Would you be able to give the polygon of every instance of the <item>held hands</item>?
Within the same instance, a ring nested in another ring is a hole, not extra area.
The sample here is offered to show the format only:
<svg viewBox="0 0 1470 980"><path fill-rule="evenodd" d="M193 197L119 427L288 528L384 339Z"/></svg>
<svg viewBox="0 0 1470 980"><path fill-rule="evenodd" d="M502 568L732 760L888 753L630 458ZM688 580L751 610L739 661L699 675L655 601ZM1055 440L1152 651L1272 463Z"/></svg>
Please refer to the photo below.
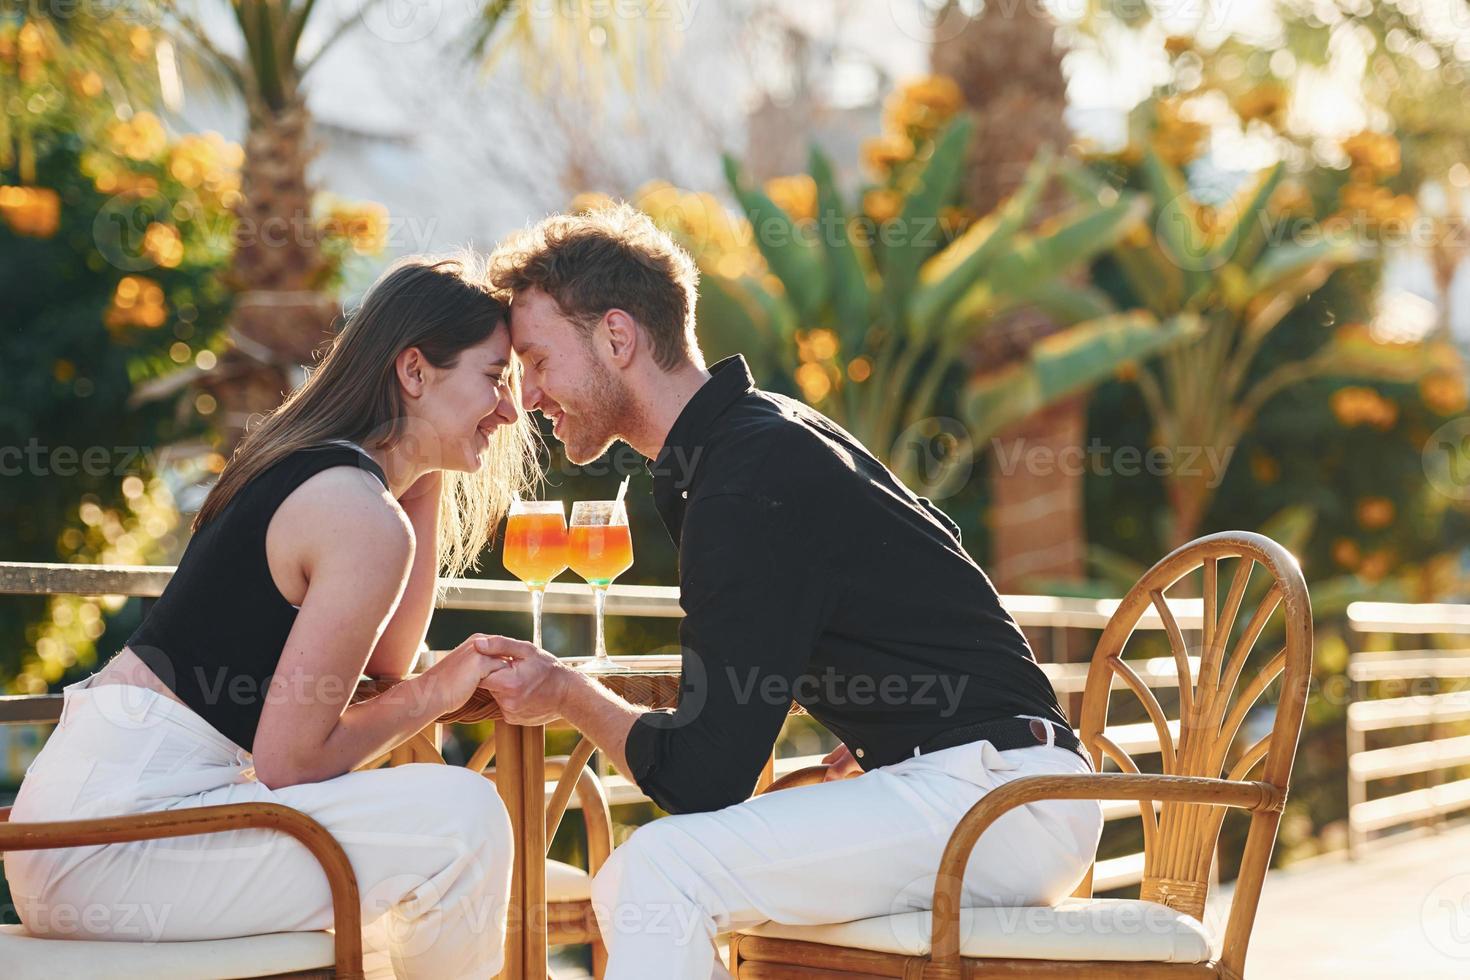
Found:
<svg viewBox="0 0 1470 980"><path fill-rule="evenodd" d="M505 664L507 668L487 674L479 685L493 694L506 721L519 725L543 725L562 717L562 703L567 681L572 671L560 663L556 657L531 643L500 636L484 637L482 648Z"/></svg>
<svg viewBox="0 0 1470 980"><path fill-rule="evenodd" d="M434 694L442 698L442 708L445 713L460 708L468 701L476 688L491 674L509 669L507 662L488 653L488 643L497 638L484 634L473 634L462 643L443 657L425 672L426 677L432 677Z"/></svg>
<svg viewBox="0 0 1470 980"><path fill-rule="evenodd" d="M844 743L823 757L822 762L828 766L827 771L823 778L823 782L850 778L862 774L863 770Z"/></svg>

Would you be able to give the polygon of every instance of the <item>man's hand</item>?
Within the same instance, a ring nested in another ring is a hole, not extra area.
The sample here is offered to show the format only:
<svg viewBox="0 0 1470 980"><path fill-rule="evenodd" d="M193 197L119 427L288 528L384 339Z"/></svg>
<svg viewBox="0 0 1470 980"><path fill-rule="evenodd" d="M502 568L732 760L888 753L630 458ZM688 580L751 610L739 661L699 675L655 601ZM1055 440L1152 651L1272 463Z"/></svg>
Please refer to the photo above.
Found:
<svg viewBox="0 0 1470 980"><path fill-rule="evenodd" d="M505 661L507 668L486 675L479 685L493 694L506 722L519 725L545 725L563 716L563 703L569 670L554 656L530 643L501 636L490 636L481 641L480 651Z"/></svg>
<svg viewBox="0 0 1470 980"><path fill-rule="evenodd" d="M823 757L822 761L828 768L823 778L824 782L848 778L862 774L863 770L844 743Z"/></svg>

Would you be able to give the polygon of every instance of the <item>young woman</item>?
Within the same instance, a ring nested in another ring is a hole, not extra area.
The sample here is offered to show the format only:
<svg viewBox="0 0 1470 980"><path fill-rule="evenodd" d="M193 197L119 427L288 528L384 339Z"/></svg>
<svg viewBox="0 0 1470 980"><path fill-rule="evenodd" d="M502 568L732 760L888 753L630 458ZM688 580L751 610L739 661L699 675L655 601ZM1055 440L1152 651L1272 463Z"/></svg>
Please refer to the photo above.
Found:
<svg viewBox="0 0 1470 980"><path fill-rule="evenodd" d="M359 883L368 956L382 975L435 978L488 977L501 967L512 845L507 814L490 781L458 766L420 765L354 772L461 703L501 661L480 653L479 634L385 696L348 706L359 675L406 676L412 671L433 609L436 571L451 576L472 565L511 500L531 477L533 438L519 411L505 309L473 260L404 260L378 280L307 380L245 437L207 498L174 578L125 646L100 672L66 687L60 723L27 773L12 812L16 821L68 819L250 801L274 801L303 811L322 823L346 849ZM9 854L4 867L21 920L34 935L108 939L185 940L330 928L333 919L325 877L309 854L287 835L255 831Z"/></svg>

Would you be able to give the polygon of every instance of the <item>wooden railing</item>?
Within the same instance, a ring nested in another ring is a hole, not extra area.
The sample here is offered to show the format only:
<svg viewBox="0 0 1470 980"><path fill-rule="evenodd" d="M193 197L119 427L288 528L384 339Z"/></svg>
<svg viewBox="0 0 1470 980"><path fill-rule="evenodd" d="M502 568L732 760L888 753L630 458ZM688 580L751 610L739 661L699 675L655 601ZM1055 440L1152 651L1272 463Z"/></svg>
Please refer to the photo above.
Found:
<svg viewBox="0 0 1470 980"><path fill-rule="evenodd" d="M154 598L160 595L175 569L170 566L147 567L0 562L0 595L70 595ZM1065 630L1103 630L1119 601L1022 595L1002 597L1003 603L1020 625L1052 639L1051 649L1066 649ZM529 597L523 585L510 580L443 580L438 609L529 612ZM672 618L682 616L677 588L658 586L613 586L608 595L607 615ZM60 694L0 697L0 724L49 724L58 720L62 701ZM1142 851L1099 861L1094 877L1094 887L1099 893L1139 883L1144 869ZM1158 753L1157 733L1150 721L1109 725L1108 736L1135 757ZM1080 695L1085 683L1089 663L1043 663L1043 668L1064 706ZM586 586L551 584L544 603L546 613L591 615L592 601ZM1144 683L1159 691L1177 688L1178 676L1172 656L1132 662ZM649 802L636 786L618 773L601 773L610 804L615 807ZM1170 600L1168 604L1185 636L1202 628L1203 608L1200 599ZM1139 819L1138 804L1126 800L1104 803L1104 816L1113 830L1121 832L1124 822ZM775 778L820 762L820 755L789 755L775 759ZM1165 625L1152 609L1141 620L1139 629L1162 631ZM1048 644L1042 643L1038 654L1045 660ZM1177 698L1165 697L1160 702L1177 705ZM1115 678L1114 689L1124 691L1122 681ZM1170 722L1177 740L1178 718Z"/></svg>
<svg viewBox="0 0 1470 980"><path fill-rule="evenodd" d="M1347 669L1349 702L1346 711L1349 853L1355 856L1374 834L1413 823L1437 828L1449 813L1470 808L1470 780L1455 771L1470 765L1470 639L1447 648L1397 650L1403 637L1412 637L1417 645L1426 637L1470 636L1470 605L1359 603L1350 604L1347 621L1354 636L1381 649L1352 652ZM1387 793L1370 797L1372 784L1393 781Z"/></svg>

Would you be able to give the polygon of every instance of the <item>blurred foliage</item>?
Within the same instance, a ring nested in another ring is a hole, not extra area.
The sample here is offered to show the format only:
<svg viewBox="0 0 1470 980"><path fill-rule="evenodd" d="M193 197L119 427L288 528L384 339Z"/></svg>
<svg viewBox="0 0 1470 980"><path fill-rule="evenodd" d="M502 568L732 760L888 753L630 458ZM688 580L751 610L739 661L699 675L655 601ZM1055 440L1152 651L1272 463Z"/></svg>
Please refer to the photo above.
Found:
<svg viewBox="0 0 1470 980"><path fill-rule="evenodd" d="M1008 311L1064 290L1058 279L1128 233L1147 208L1141 194L1116 195L1111 203L1086 202L1028 232L1032 211L1054 173L1050 156L1035 161L1022 188L989 215L973 216L960 206L960 179L972 129L967 121L950 121L959 103L951 81L927 78L907 86L887 114L892 131L864 146L866 164L882 169L881 182L861 191L862 212L850 210L824 154L813 148L809 173L749 187L734 159L726 159L727 178L745 220L730 218L709 198L656 187L638 202L694 253L703 271L697 320L703 345L712 357L741 350L765 384L795 392L847 428L919 491L948 497L969 474L971 449L943 430L936 413L962 413L976 442L1051 402L1107 378L1123 365L1176 343L1194 329L1191 317L1162 321L1143 311L1121 312L1094 293L1068 290L1067 329L1035 347L1024 361L990 374L964 362L980 336ZM931 445L947 435L949 444L934 454Z"/></svg>
<svg viewBox="0 0 1470 980"><path fill-rule="evenodd" d="M1337 272L1379 260L1372 231L1399 217L1397 198L1381 203L1368 182L1396 163L1391 139L1360 136L1349 142L1363 161L1345 184L1329 173L1308 190L1316 174L1290 179L1282 162L1245 181L1230 199L1212 204L1202 202L1181 171L1161 155L1158 142L1100 160L1095 168L1073 167L1067 172L1080 194L1095 193L1102 201L1125 189L1146 188L1154 200L1151 221L1114 247L1099 265L1096 281L1119 302L1141 305L1162 317L1195 312L1206 326L1198 337L1169 351L1134 374L1154 427L1147 441L1175 453L1190 452L1227 465L1266 404L1290 388L1324 376L1373 378L1415 383L1422 379L1462 377L1463 367L1452 347L1430 341L1386 342L1363 321L1337 319L1339 311L1326 312L1338 325L1314 346L1268 345L1294 311ZM1172 524L1164 541L1175 547L1200 533L1221 473L1210 466L1175 466L1162 473ZM1134 113L1162 127L1157 102ZM1338 208L1325 215L1316 199L1330 193Z"/></svg>
<svg viewBox="0 0 1470 980"><path fill-rule="evenodd" d="M28 21L0 26L0 79L11 96L1 104L12 139L0 177L0 279L7 302L7 329L0 337L0 364L8 381L0 392L0 445L5 446L5 512L0 551L9 560L149 563L162 561L176 544L177 515L170 490L159 479L158 446L202 432L211 405L166 401L133 408L128 403L136 387L186 363L208 363L217 350L229 299L216 274L227 255L238 148L212 135L170 138L157 118L132 106L85 72L80 74L48 31ZM114 606L95 599L66 597L7 602L0 611L0 676L10 688L41 692L76 662L88 663ZM130 31L127 51L143 43Z"/></svg>

